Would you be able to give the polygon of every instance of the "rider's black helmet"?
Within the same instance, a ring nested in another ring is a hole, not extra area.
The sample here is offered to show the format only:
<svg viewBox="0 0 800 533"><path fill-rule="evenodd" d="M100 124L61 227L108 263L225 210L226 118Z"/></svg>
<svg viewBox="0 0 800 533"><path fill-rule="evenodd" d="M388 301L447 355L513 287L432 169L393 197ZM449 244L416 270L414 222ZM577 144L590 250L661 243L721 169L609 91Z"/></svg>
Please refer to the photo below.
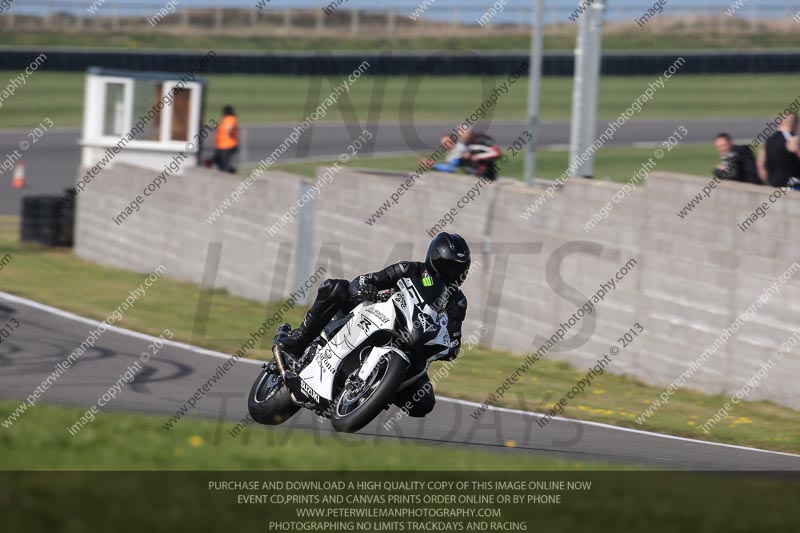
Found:
<svg viewBox="0 0 800 533"><path fill-rule="evenodd" d="M431 241L425 259L426 266L446 283L460 285L464 280L464 275L471 265L471 257L469 248L465 240L460 235L442 232Z"/></svg>

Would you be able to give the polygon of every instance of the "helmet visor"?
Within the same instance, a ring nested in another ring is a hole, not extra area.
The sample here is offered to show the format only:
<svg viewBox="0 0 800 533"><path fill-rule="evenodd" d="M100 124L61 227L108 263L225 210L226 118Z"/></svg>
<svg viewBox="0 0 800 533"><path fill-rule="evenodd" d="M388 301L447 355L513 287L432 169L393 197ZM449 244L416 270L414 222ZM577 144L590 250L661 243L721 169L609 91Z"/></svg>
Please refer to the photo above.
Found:
<svg viewBox="0 0 800 533"><path fill-rule="evenodd" d="M447 261L442 261L439 266L439 273L445 283L452 284L461 285L465 279L471 264L471 260L461 261L449 260Z"/></svg>

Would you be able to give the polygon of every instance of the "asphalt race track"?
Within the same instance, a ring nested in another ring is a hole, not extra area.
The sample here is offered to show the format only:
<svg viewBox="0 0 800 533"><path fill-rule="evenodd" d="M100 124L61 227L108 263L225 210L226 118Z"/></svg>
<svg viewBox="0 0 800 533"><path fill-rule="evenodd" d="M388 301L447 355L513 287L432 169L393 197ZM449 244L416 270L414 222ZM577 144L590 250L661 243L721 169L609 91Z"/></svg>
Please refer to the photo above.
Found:
<svg viewBox="0 0 800 533"><path fill-rule="evenodd" d="M800 470L800 456L666 436L593 423L554 419L543 430L534 423L540 415L505 409L491 409L478 422L470 416L477 404L440 398L435 411L421 422L406 418L387 432L381 425L397 411L393 408L351 440L348 445L375 445L388 438L402 438L410 442L500 450L504 453L542 453L573 460L619 462L664 469L721 470ZM15 318L21 326L0 345L0 398L23 400L97 327L97 322L0 292L0 324ZM167 344L99 415L115 410L164 414L153 421L159 428L215 371L226 355L173 342ZM49 388L38 402L75 405L87 408L111 387L152 341L150 336L112 327L100 336L94 348L88 351ZM215 419L221 415L227 420L239 420L246 415L246 395L259 369L257 362L243 359L231 369L197 405L191 415ZM302 431L330 431L330 425L302 411L287 425ZM262 445L269 430L259 427L248 435L252 445ZM222 431L221 439L235 438ZM515 447L507 447L508 441L514 441Z"/></svg>
<svg viewBox="0 0 800 533"><path fill-rule="evenodd" d="M415 151L423 158L436 149L440 137L456 125L453 121L421 122L417 124L381 123L377 125L362 125L335 123L320 123L301 137L300 143L283 156L282 162L299 158L337 156L367 127L375 136L374 153ZM65 189L73 186L77 177L80 155L79 147L80 129L52 129L21 155L26 164L26 189L16 190L11 188L12 171L0 173L0 214L19 214L22 196L41 194L62 194ZM749 140L756 137L764 122L757 119L728 119L716 121L710 120L664 119L660 120L633 120L618 130L609 145L629 145L661 142L683 125L690 131L683 142L701 142L709 144L709 169L716 163L718 158L711 143L715 133L726 131L737 139ZM272 125L246 125L239 161L256 162L270 154L292 132L293 124L276 124ZM557 121L540 123L540 147L567 147L569 140L569 121ZM494 122L487 129L504 149L524 131L524 121L514 122ZM0 163L10 154L19 149L19 143L26 139L27 130L0 130ZM607 127L606 122L599 120L598 129Z"/></svg>

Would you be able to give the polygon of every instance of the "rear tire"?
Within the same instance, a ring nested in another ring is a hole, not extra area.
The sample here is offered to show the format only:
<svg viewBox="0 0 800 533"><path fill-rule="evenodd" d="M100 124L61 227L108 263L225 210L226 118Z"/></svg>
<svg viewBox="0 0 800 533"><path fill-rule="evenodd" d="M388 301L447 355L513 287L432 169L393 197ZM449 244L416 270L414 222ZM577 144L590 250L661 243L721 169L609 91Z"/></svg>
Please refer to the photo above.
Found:
<svg viewBox="0 0 800 533"><path fill-rule="evenodd" d="M382 357L372 374L367 378L366 383L359 391L353 391L345 387L339 394L335 400L331 415L332 427L339 432L354 433L361 429L368 424L382 412L386 406L390 404L403 380L408 366L405 360L395 352L389 352ZM360 365L352 371L351 376L357 375Z"/></svg>
<svg viewBox="0 0 800 533"><path fill-rule="evenodd" d="M488 163L486 169L482 173L481 177L487 180L491 181L495 181L498 177L498 173L497 168L494 162Z"/></svg>
<svg viewBox="0 0 800 533"><path fill-rule="evenodd" d="M286 386L272 364L263 369L254 383L248 396L248 410L251 416L256 422L267 425L278 425L286 421L301 408L294 403Z"/></svg>

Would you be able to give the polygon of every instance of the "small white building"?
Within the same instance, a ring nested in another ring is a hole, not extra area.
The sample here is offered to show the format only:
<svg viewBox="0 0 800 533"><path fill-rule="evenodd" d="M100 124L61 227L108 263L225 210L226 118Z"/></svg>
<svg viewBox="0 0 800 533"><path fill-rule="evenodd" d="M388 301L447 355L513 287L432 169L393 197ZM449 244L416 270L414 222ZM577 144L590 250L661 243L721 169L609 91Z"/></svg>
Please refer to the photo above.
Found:
<svg viewBox="0 0 800 533"><path fill-rule="evenodd" d="M202 126L206 80L195 76L191 81L187 75L163 73L114 70L92 67L87 72L85 88L81 166L87 168L99 165L106 169L118 161L160 171L180 154L188 155L181 167L200 164L200 152L203 141L210 138L209 129Z"/></svg>

